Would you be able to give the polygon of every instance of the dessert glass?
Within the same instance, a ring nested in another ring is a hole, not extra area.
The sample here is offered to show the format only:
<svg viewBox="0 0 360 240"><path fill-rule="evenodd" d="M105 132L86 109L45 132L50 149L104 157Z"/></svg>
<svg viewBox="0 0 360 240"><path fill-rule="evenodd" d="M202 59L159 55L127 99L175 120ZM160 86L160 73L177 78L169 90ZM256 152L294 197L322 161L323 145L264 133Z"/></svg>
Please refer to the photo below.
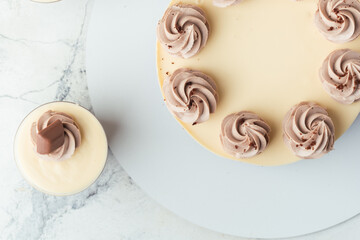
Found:
<svg viewBox="0 0 360 240"><path fill-rule="evenodd" d="M17 131L14 142L14 156L16 164L19 170L28 183L36 189L47 194L58 196L63 196L75 194L84 190L94 183L101 174L105 166L108 152L108 146L106 136L103 128L100 123L92 113L86 109L76 104L68 102L52 102L40 106L35 109L26 116L20 125ZM69 159L63 161L49 160L41 159L37 154L31 139L30 131L32 123L37 121L42 114L49 110L66 113L72 117L78 125L80 129L82 137L81 145L75 151L74 155Z"/></svg>

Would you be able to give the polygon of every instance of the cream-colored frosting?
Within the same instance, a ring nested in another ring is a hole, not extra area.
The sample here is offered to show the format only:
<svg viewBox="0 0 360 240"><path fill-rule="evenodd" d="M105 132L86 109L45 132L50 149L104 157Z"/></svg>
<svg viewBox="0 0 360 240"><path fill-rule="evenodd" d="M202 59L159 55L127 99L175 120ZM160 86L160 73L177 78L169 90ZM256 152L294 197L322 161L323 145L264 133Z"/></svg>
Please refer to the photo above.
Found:
<svg viewBox="0 0 360 240"><path fill-rule="evenodd" d="M205 48L194 57L189 59L183 59L171 55L158 43L157 58L160 93L168 73L172 73L180 68L190 68L199 70L211 76L216 82L220 99L215 113L211 114L209 120L196 126L179 121L180 127L185 129L201 146L222 157L252 164L267 166L281 165L295 162L301 159L288 150L282 139L282 122L285 115L292 106L302 101L313 101L327 108L336 128L336 140L351 126L360 111L360 100L350 105L344 105L332 99L324 90L319 78L319 70L325 58L335 49L346 48L360 52L360 37L353 41L339 45L325 39L318 31L314 24L314 14L317 8L318 1L308 0L297 2L286 0L246 0L232 7L222 8L214 7L212 0L175 0L170 4L196 4L204 10L211 26L211 34ZM271 127L271 142L263 153L248 159L237 159L224 151L219 136L221 123L228 114L237 112L247 110L259 114ZM272 21L263 21L270 18Z"/></svg>
<svg viewBox="0 0 360 240"><path fill-rule="evenodd" d="M222 7L222 8L234 5L239 3L243 0L213 0L213 5L218 7Z"/></svg>
<svg viewBox="0 0 360 240"><path fill-rule="evenodd" d="M231 6L239 3L243 1L244 0L213 0L213 4L214 6L223 8ZM295 1L303 1L301 0L292 0Z"/></svg>
<svg viewBox="0 0 360 240"><path fill-rule="evenodd" d="M221 127L221 132L220 137L224 150L229 154L237 158L250 158L261 153L265 150L269 143L269 138L270 126L256 114L249 112L245 111L229 115L223 120Z"/></svg>
<svg viewBox="0 0 360 240"><path fill-rule="evenodd" d="M303 102L292 107L286 115L283 122L283 138L285 143L294 153L297 156L304 159L310 159L319 158L333 149L335 134L335 128L332 120L324 108L312 102Z"/></svg>
<svg viewBox="0 0 360 240"><path fill-rule="evenodd" d="M40 158L47 160L57 160L62 161L70 158L74 153L76 148L80 146L81 142L81 135L80 130L76 123L71 116L64 113L59 112L55 112L50 110L44 113L38 120L38 121L33 123L31 130L31 135L33 143L36 150L36 134L47 127L51 124L58 120L62 122L64 129L64 135L65 137L63 145L54 151L49 154L39 154L37 153Z"/></svg>
<svg viewBox="0 0 360 240"><path fill-rule="evenodd" d="M333 98L341 103L346 104L351 104L360 99L360 53L353 51L349 49L334 50L325 60L320 71L320 79L326 92Z"/></svg>
<svg viewBox="0 0 360 240"><path fill-rule="evenodd" d="M168 7L162 19L159 21L157 29L157 35L158 39L162 45L170 54L184 58L190 58L197 54L206 44L209 36L209 23L203 10L195 5L183 4L179 4Z"/></svg>
<svg viewBox="0 0 360 240"><path fill-rule="evenodd" d="M91 185L98 177L104 168L106 162L108 146L105 133L101 125L95 117L87 110L75 104L64 102L55 102L41 106L30 113L22 122L17 132L14 143L14 154L17 165L24 178L34 187L43 192L54 195L67 195L74 194L83 190ZM77 123L81 133L81 144L76 150L72 157L66 160L60 161L50 161L40 158L33 148L32 139L30 132L33 122L36 122L43 114L50 110L65 113L73 118L73 120Z"/></svg>
<svg viewBox="0 0 360 240"><path fill-rule="evenodd" d="M212 78L202 72L185 68L177 70L164 81L163 89L165 100L169 110L179 119L184 122L193 124L194 125L205 122L209 119L211 113L215 112L217 106L218 96L216 84Z"/></svg>
<svg viewBox="0 0 360 240"><path fill-rule="evenodd" d="M360 34L360 2L357 0L319 0L318 5L318 9L315 15L315 23L318 28L323 35L329 40L336 43L342 43L351 41L357 38Z"/></svg>

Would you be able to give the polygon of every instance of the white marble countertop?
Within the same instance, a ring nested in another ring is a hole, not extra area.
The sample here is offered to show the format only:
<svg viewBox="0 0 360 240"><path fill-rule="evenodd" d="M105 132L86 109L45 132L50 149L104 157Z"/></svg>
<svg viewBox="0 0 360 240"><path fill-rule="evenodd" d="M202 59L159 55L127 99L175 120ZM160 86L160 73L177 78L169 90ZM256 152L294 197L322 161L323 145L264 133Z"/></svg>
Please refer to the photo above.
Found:
<svg viewBox="0 0 360 240"><path fill-rule="evenodd" d="M86 71L84 61L86 32L94 0L65 0L52 4L41 4L25 0L0 0L0 114L1 118L0 131L0 191L0 239L28 240L47 239L125 239L129 240L176 239L210 239L240 240L244 238L227 236L198 227L176 216L149 198L130 178L110 153L105 171L95 184L85 191L77 195L69 197L54 197L45 195L31 188L20 175L13 160L12 145L17 126L27 113L40 104L56 100L64 100L76 102L91 110L91 104L88 94L86 80ZM329 230L293 239L306 240L322 239L331 240L347 240L360 239L360 215Z"/></svg>

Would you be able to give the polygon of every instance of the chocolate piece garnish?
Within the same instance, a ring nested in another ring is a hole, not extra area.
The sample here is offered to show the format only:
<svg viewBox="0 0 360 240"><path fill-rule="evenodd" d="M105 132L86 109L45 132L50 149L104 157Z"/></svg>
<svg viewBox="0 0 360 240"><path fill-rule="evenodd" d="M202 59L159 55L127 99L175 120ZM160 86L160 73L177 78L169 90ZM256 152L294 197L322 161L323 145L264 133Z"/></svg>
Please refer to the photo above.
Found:
<svg viewBox="0 0 360 240"><path fill-rule="evenodd" d="M64 129L62 122L60 120L56 120L56 121L40 131L36 136L36 140L37 152L40 154L49 154L63 145L65 140Z"/></svg>
<svg viewBox="0 0 360 240"><path fill-rule="evenodd" d="M34 145L34 150L37 154L39 158L46 160L54 160L61 161L69 159L74 153L76 149L80 146L81 142L81 133L79 127L72 117L65 113L52 111L51 110L42 114L37 121L32 124L31 129L31 138Z"/></svg>

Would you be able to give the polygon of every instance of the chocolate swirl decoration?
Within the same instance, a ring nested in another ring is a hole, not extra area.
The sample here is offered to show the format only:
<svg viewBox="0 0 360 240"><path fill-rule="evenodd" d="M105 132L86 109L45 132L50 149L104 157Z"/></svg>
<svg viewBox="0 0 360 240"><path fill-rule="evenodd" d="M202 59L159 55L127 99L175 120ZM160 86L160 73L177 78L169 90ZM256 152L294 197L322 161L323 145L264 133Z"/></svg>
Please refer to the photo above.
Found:
<svg viewBox="0 0 360 240"><path fill-rule="evenodd" d="M351 104L359 100L360 100L360 53L347 49L341 49L333 52L326 58L320 70L320 79L326 92L333 98L339 102L345 104Z"/></svg>
<svg viewBox="0 0 360 240"><path fill-rule="evenodd" d="M81 142L81 135L80 130L77 124L73 119L73 118L66 114L61 112L47 111L40 117L36 123L34 122L31 129L31 134L32 140L36 150L40 148L37 146L39 139L39 134L51 126L56 122L61 122L63 131L62 136L63 140L61 146L55 150L47 154L42 154L37 151L39 157L45 160L55 160L62 161L70 158L74 153L76 148L80 146Z"/></svg>
<svg viewBox="0 0 360 240"><path fill-rule="evenodd" d="M157 36L160 43L170 54L181 57L186 59L194 56L206 45L209 35L209 24L203 10L199 7L187 4L179 4L168 7L162 19L159 21L157 29Z"/></svg>
<svg viewBox="0 0 360 240"><path fill-rule="evenodd" d="M177 70L170 76L164 80L163 89L167 107L177 118L184 122L193 124L193 125L207 121L209 118L211 113L214 113L216 109L218 101L217 85L212 78L202 72L185 68L182 68Z"/></svg>
<svg viewBox="0 0 360 240"><path fill-rule="evenodd" d="M292 107L286 115L283 122L283 139L288 148L292 150L294 154L300 158L309 159L319 158L333 149L334 142L335 128L332 120L324 108L312 102L303 102Z"/></svg>
<svg viewBox="0 0 360 240"><path fill-rule="evenodd" d="M228 153L236 158L250 158L255 156L261 153L265 150L269 143L269 133L271 129L269 125L257 115L251 112L243 111L238 113L232 114L226 117L223 121L221 126L221 130L220 139L222 143L223 149Z"/></svg>
<svg viewBox="0 0 360 240"><path fill-rule="evenodd" d="M315 15L315 23L320 32L330 41L337 43L343 43L352 41L356 39L360 34L360 2L357 0L319 0L318 5L318 9Z"/></svg>
<svg viewBox="0 0 360 240"><path fill-rule="evenodd" d="M223 8L237 4L241 2L243 0L213 0L213 4L214 6Z"/></svg>

